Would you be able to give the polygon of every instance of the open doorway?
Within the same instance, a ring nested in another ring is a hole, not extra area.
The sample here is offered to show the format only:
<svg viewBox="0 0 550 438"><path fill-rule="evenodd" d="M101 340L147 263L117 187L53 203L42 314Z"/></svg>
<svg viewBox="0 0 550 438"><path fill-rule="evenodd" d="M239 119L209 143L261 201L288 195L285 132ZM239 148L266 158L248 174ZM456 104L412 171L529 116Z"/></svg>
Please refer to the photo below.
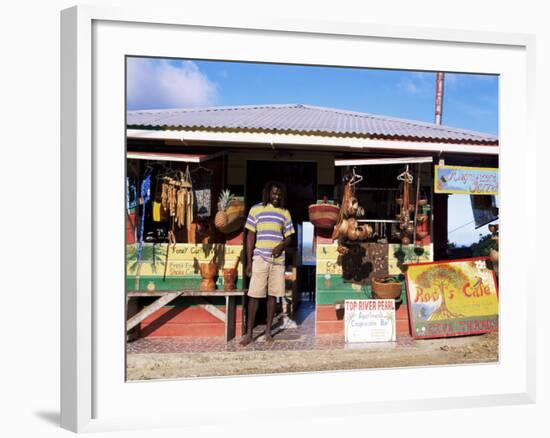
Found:
<svg viewBox="0 0 550 438"><path fill-rule="evenodd" d="M286 252L287 291L291 289L292 293L287 298L287 304L291 306L289 312L295 321L299 324L314 313L314 283L309 280L312 276L310 271L316 267L302 263L303 243L301 235L306 223L306 229L309 220L308 211L308 206L317 201L317 163L304 161L270 161L248 160L247 165L245 196L247 209L262 201L262 189L266 183L273 180L285 184L287 193L287 208L291 215L296 234L291 245Z"/></svg>

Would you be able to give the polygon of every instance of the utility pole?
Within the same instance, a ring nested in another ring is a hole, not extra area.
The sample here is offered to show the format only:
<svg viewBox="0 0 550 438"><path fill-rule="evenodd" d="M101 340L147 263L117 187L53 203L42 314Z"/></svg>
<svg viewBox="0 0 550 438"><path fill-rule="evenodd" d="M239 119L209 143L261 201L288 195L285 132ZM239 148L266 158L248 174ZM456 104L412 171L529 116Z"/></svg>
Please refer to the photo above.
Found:
<svg viewBox="0 0 550 438"><path fill-rule="evenodd" d="M435 105L435 125L441 125L442 117L443 98L444 88L444 72L436 72L436 82Z"/></svg>

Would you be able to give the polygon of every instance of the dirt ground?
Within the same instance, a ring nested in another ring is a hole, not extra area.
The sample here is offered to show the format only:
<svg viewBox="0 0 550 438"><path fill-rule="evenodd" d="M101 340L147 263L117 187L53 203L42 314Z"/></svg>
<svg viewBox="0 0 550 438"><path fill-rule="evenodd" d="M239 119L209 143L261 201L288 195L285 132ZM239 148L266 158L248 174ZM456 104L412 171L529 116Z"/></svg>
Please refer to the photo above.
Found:
<svg viewBox="0 0 550 438"><path fill-rule="evenodd" d="M345 348L318 350L268 351L230 351L199 353L166 353L127 354L127 380L141 380L220 376L264 374L378 368L498 362L498 332L483 335L429 340L411 340L404 342L376 344L351 344Z"/></svg>

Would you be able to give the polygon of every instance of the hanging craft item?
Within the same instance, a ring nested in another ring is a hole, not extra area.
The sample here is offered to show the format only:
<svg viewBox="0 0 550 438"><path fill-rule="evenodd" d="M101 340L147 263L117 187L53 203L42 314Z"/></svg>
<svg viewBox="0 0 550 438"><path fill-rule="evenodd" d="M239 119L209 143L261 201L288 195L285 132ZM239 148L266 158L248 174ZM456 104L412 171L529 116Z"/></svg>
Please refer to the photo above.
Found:
<svg viewBox="0 0 550 438"><path fill-rule="evenodd" d="M313 234L312 254L315 254L317 240L318 234L325 232L326 233L330 233L333 229L339 218L340 206L328 203L326 195L321 203L313 204L309 205L308 210L309 220L314 226Z"/></svg>
<svg viewBox="0 0 550 438"><path fill-rule="evenodd" d="M242 200L236 199L234 195L230 193L229 188L221 192L218 203L218 211L215 216L214 220L214 224L217 229L223 233L228 234L234 232L243 227L246 219L246 211L244 202Z"/></svg>
<svg viewBox="0 0 550 438"><path fill-rule="evenodd" d="M316 228L332 230L337 222L338 220L340 208L336 205L328 203L327 198L325 196L322 203L312 204L308 207L309 220Z"/></svg>
<svg viewBox="0 0 550 438"><path fill-rule="evenodd" d="M212 184L212 170L206 168L199 165L199 167L191 172L201 172L194 175L192 180L193 185L195 202L195 214L198 219L209 218L212 214L212 194L211 190Z"/></svg>
<svg viewBox="0 0 550 438"><path fill-rule="evenodd" d="M358 200L355 194L355 185L362 181L363 177L355 172L354 167L351 176L345 177L344 181L342 201L338 215L338 219L333 231L332 239L346 239L349 241L362 240L372 236L372 227L365 225L359 225L356 218L364 215L364 209L359 205ZM339 253L343 254L347 252L345 248L339 245Z"/></svg>
<svg viewBox="0 0 550 438"><path fill-rule="evenodd" d="M152 220L155 222L164 222L168 221L169 217L167 209L163 208L162 204L163 190L163 186L162 181L163 177L161 174L157 174L154 185L152 183L152 191L155 191L152 195Z"/></svg>
<svg viewBox="0 0 550 438"><path fill-rule="evenodd" d="M154 201L153 200L152 207L152 218L154 222L164 222L169 219L168 218L167 210L165 210L162 206L160 202Z"/></svg>
<svg viewBox="0 0 550 438"><path fill-rule="evenodd" d="M411 238L415 232L414 224L411 224L411 213L415 212L416 205L411 203L411 197L410 188L413 181L413 176L409 171L409 167L407 164L405 171L397 176L397 180L402 181L402 197L397 199L397 202L400 206L400 211L397 217L399 221L399 227L401 231L401 243L405 245L411 243Z"/></svg>
<svg viewBox="0 0 550 438"><path fill-rule="evenodd" d="M137 238L136 218L136 214L135 210L138 204L136 187L133 181L131 181L130 177L127 177L126 182L126 199L127 203L126 218L126 240L127 244L132 244L136 242Z"/></svg>
<svg viewBox="0 0 550 438"><path fill-rule="evenodd" d="M141 261L143 240L145 212L146 205L150 199L150 190L151 174L149 171L145 176L143 181L142 181L140 194L141 208L140 232L139 237L139 244L138 249L137 260L138 266Z"/></svg>
<svg viewBox="0 0 550 438"><path fill-rule="evenodd" d="M196 214L198 218L207 218L211 216L211 189L201 189L199 190L195 190L194 194L196 202Z"/></svg>
<svg viewBox="0 0 550 438"><path fill-rule="evenodd" d="M192 221L193 210L193 206L192 185L188 165L185 174L180 172L180 177L178 187L176 194L177 198L176 211L176 222L179 228L186 226L188 227Z"/></svg>
<svg viewBox="0 0 550 438"><path fill-rule="evenodd" d="M420 247L424 238L428 235L427 228L425 228L425 222L421 224L418 219L420 215L419 214L419 208L423 206L427 205L427 198L420 198L420 163L417 168L417 175L418 173L417 182L415 204L415 213L413 229L413 240L416 247Z"/></svg>
<svg viewBox="0 0 550 438"><path fill-rule="evenodd" d="M186 226L188 229L193 221L193 208L194 200L191 179L189 171L189 166L185 173L178 171L177 179L166 176L162 178L161 203L160 201L161 209L169 215L172 225L173 232L176 224L180 228Z"/></svg>
<svg viewBox="0 0 550 438"><path fill-rule="evenodd" d="M127 209L129 212L137 207L138 203L137 195L137 191L136 187L134 183L130 178L131 177L127 177L127 183L126 187L127 191Z"/></svg>

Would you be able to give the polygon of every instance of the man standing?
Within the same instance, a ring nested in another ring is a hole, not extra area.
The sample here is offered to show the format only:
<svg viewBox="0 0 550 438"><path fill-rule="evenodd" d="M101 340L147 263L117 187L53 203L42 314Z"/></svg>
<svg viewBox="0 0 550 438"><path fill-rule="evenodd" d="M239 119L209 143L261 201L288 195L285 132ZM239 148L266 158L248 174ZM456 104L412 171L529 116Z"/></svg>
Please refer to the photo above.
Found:
<svg viewBox="0 0 550 438"><path fill-rule="evenodd" d="M270 180L264 187L263 191L262 202L253 206L250 210L245 226L247 232L247 261L246 274L251 278L248 293L248 312L247 331L239 344L246 345L253 341L252 331L258 307L259 299L267 297L267 317L265 337L266 342L272 342L271 328L275 311L276 297L283 297L285 293L285 248L291 243L291 236L295 232L290 214L286 207L286 193L284 185Z"/></svg>

